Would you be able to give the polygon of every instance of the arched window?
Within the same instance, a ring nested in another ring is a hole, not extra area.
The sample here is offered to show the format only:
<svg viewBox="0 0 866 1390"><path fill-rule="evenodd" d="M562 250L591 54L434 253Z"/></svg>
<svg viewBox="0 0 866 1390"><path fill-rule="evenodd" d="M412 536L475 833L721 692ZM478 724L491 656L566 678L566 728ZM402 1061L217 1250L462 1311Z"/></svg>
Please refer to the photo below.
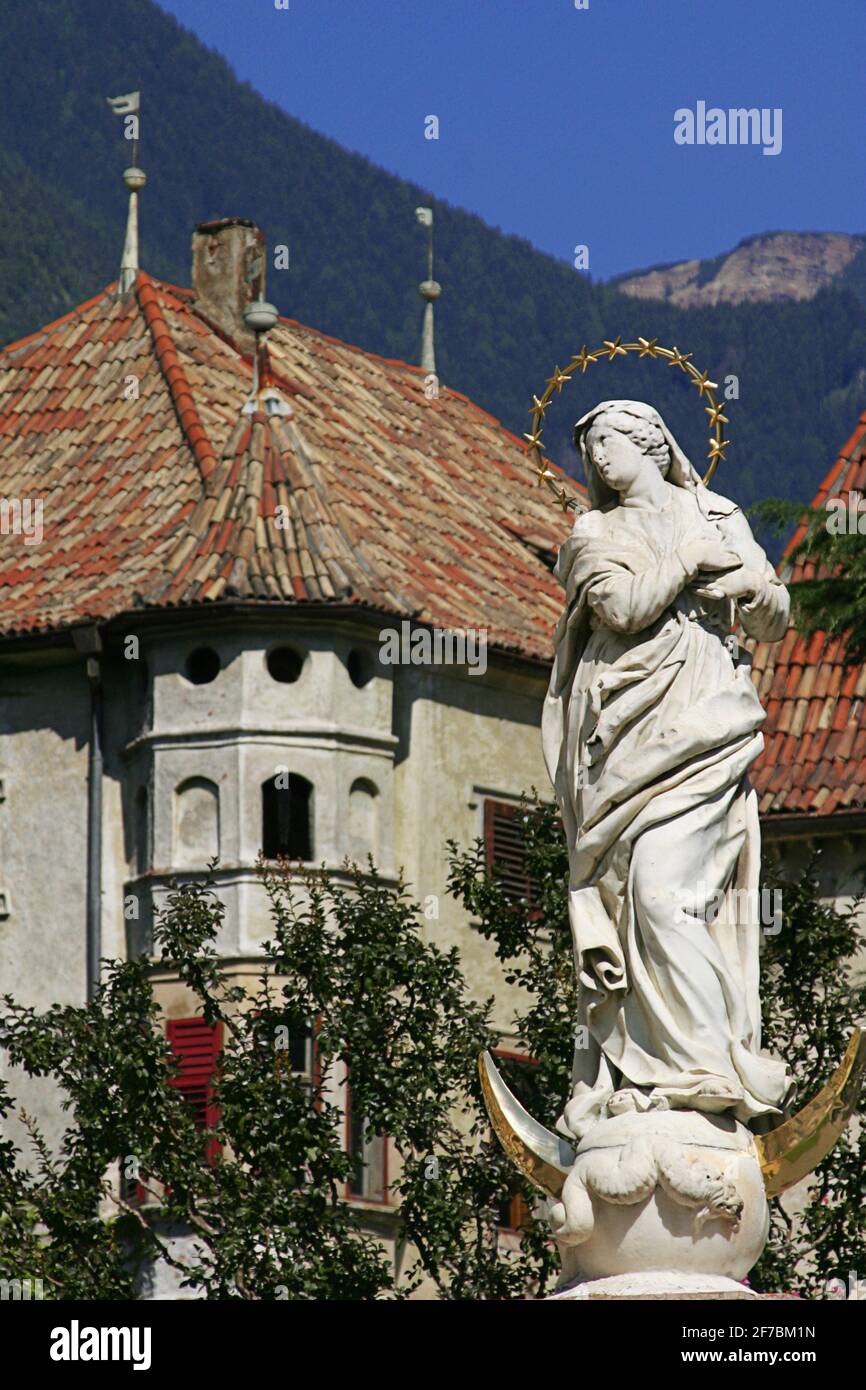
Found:
<svg viewBox="0 0 866 1390"><path fill-rule="evenodd" d="M176 867L205 867L211 859L219 856L220 833L219 820L219 788L206 778L193 777L179 785L175 793L175 806L173 860Z"/></svg>
<svg viewBox="0 0 866 1390"><path fill-rule="evenodd" d="M349 857L362 865L370 854L376 860L378 853L378 790L372 782L366 779L361 778L355 780L350 788L348 826L349 832Z"/></svg>
<svg viewBox="0 0 866 1390"><path fill-rule="evenodd" d="M281 770L262 784L262 850L265 858L272 859L282 856L296 860L311 861L314 856L313 823L313 785L301 775Z"/></svg>

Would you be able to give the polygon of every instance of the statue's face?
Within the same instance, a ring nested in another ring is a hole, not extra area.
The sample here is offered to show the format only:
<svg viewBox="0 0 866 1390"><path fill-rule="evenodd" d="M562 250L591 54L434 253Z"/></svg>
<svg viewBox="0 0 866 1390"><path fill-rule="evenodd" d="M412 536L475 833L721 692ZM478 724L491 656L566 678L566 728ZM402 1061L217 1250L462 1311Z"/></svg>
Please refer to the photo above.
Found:
<svg viewBox="0 0 866 1390"><path fill-rule="evenodd" d="M644 424L620 413L613 412L600 416L592 425L587 436L587 446L591 460L603 482L614 491L621 492L629 487L645 467L655 469L656 465L643 449L663 442L661 431L650 422L646 422L644 430L635 426ZM636 433L640 436L638 442L631 436Z"/></svg>
<svg viewBox="0 0 866 1390"><path fill-rule="evenodd" d="M611 410L595 419L587 435L587 448L596 472L605 484L615 492L626 492L643 468L657 468L664 477L670 466L670 452L662 431L652 420L643 420L616 410Z"/></svg>

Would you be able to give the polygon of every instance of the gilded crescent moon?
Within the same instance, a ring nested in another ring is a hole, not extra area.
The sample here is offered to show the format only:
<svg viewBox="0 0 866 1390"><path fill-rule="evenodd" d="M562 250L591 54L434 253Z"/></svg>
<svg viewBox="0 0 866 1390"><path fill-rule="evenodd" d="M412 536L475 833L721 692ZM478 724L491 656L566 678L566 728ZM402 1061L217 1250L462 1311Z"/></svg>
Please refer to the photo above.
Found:
<svg viewBox="0 0 866 1390"><path fill-rule="evenodd" d="M807 1176L830 1151L844 1129L857 1104L866 1068L866 1036L858 1026L852 1033L844 1058L827 1083L805 1107L775 1129L755 1138L768 1198L777 1196Z"/></svg>
<svg viewBox="0 0 866 1390"><path fill-rule="evenodd" d="M531 1116L506 1086L489 1052L480 1053L478 1061L482 1091L490 1121L507 1155L522 1174L545 1194L554 1198L559 1198L566 1177L575 1160L576 1152L566 1139L548 1130Z"/></svg>
<svg viewBox="0 0 866 1390"><path fill-rule="evenodd" d="M831 1150L855 1109L866 1069L866 1036L859 1027L853 1030L844 1058L827 1083L805 1107L775 1129L754 1139L768 1197L775 1197L806 1177ZM478 1056L482 1091L491 1124L509 1158L523 1175L549 1197L557 1199L577 1154L569 1141L535 1121L506 1086L489 1052L483 1052Z"/></svg>

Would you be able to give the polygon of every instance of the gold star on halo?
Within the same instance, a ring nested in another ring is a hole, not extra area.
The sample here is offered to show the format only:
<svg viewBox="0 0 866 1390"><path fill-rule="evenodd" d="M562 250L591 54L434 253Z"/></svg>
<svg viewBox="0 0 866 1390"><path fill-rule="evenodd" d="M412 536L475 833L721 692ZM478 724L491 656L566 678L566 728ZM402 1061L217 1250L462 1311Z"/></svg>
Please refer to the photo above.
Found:
<svg viewBox="0 0 866 1390"><path fill-rule="evenodd" d="M561 489L558 495L558 500L562 508L564 513L567 513L569 506L569 500L564 489Z"/></svg>
<svg viewBox="0 0 866 1390"><path fill-rule="evenodd" d="M711 381L706 371L702 373L698 373L696 368L692 368L693 380L699 391L699 395L702 397L708 392L717 389L718 383Z"/></svg>
<svg viewBox="0 0 866 1390"><path fill-rule="evenodd" d="M537 433L524 433L523 437L528 441L527 447L531 449L541 449L542 445L541 436Z"/></svg>
<svg viewBox="0 0 866 1390"><path fill-rule="evenodd" d="M604 340L604 348L608 350L608 356L609 360L613 360L617 355L627 356L627 350L622 345L622 339L620 334L614 341L608 340Z"/></svg>
<svg viewBox="0 0 866 1390"><path fill-rule="evenodd" d="M725 439L719 440L711 438L710 443L709 461L712 463L717 460L725 461L725 451L730 445L730 441Z"/></svg>
<svg viewBox="0 0 866 1390"><path fill-rule="evenodd" d="M580 352L574 359L574 365L579 366L582 373L585 373L587 366L598 361L598 356L596 352L589 353L584 343Z"/></svg>
<svg viewBox="0 0 866 1390"><path fill-rule="evenodd" d="M532 397L533 405L530 409L530 414L539 414L543 415L549 403L549 400L546 401L539 399L534 393Z"/></svg>
<svg viewBox="0 0 866 1390"><path fill-rule="evenodd" d="M693 354L689 353L685 354L681 353L675 345L672 351L669 366L678 366L686 371L686 365Z"/></svg>
<svg viewBox="0 0 866 1390"><path fill-rule="evenodd" d="M712 427L721 424L729 423L729 419L723 415L723 407L715 403L712 405L704 408L709 417L709 422Z"/></svg>
<svg viewBox="0 0 866 1390"><path fill-rule="evenodd" d="M539 465L536 477L538 486L548 480L555 480L557 475L550 470L543 463Z"/></svg>
<svg viewBox="0 0 866 1390"><path fill-rule="evenodd" d="M657 345L658 339L647 340L642 337L638 337L639 351L639 357L644 357L648 356L653 357L657 357Z"/></svg>
<svg viewBox="0 0 866 1390"><path fill-rule="evenodd" d="M571 380L571 374L562 372L557 365L554 370L552 377L547 380L547 385L553 387L559 392L561 392L563 385Z"/></svg>

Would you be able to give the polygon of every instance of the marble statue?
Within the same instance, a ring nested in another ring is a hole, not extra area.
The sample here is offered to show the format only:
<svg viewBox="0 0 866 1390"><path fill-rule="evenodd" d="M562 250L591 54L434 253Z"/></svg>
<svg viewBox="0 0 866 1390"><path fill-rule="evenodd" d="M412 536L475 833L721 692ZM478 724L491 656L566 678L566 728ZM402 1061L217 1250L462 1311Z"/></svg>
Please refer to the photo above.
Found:
<svg viewBox="0 0 866 1390"><path fill-rule="evenodd" d="M762 708L734 628L767 642L782 638L789 622L789 597L737 505L704 485L655 409L639 401L603 401L577 423L575 434L591 503L562 547L555 572L566 593L542 724L544 752L570 853L569 910L580 996L571 1091L554 1136L522 1112L487 1057L481 1075L493 1124L517 1164L553 1198L549 1218L562 1255L565 1291L555 1296L749 1296L740 1283L764 1248L768 1217L759 1135L783 1122L794 1093L786 1065L760 1048L760 834L756 801L746 774L762 749Z"/></svg>
<svg viewBox="0 0 866 1390"><path fill-rule="evenodd" d="M555 660L542 726L545 757L563 819L570 861L569 909L588 1047L576 1049L573 1093L563 1116L567 1132L580 1139L599 1116L657 1107L733 1113L741 1121L779 1113L791 1085L783 1063L760 1053L758 874L761 843L755 798L744 777L762 748L763 711L745 660L730 637L735 614L748 635L771 641L782 637L789 623L789 597L736 505L703 486L655 410L638 402L614 401L599 405L575 427L592 504L561 549L556 572L566 592L566 607L555 637Z"/></svg>

